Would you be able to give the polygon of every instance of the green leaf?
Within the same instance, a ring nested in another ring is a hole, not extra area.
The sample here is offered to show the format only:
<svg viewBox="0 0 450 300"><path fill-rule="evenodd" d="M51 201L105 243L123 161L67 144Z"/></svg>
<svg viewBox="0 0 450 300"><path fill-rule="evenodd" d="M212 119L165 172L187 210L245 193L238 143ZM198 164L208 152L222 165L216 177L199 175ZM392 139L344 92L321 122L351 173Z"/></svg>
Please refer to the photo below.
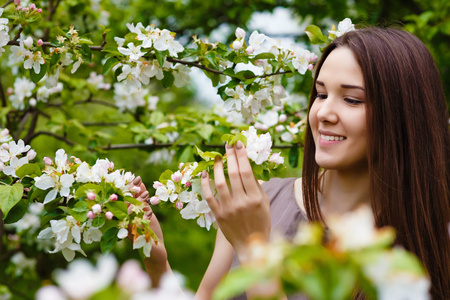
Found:
<svg viewBox="0 0 450 300"><path fill-rule="evenodd" d="M31 177L40 176L42 173L40 168L37 164L33 164L30 163L22 165L16 172L16 175L21 178L27 175L36 175Z"/></svg>
<svg viewBox="0 0 450 300"><path fill-rule="evenodd" d="M117 234L118 234L119 229L115 227L112 227L105 232L101 238L100 245L100 246L102 253L109 253L115 246L118 240Z"/></svg>
<svg viewBox="0 0 450 300"><path fill-rule="evenodd" d="M127 210L127 206L124 202L120 201L113 201L115 202L110 202L106 203L106 208L117 218L121 220L125 219L128 215Z"/></svg>
<svg viewBox="0 0 450 300"><path fill-rule="evenodd" d="M201 137L207 141L209 141L214 130L214 128L212 125L208 124L199 124L197 128L198 128L197 132Z"/></svg>
<svg viewBox="0 0 450 300"><path fill-rule="evenodd" d="M164 51L155 51L155 55L158 62L161 67L164 65L165 58L167 53Z"/></svg>
<svg viewBox="0 0 450 300"><path fill-rule="evenodd" d="M169 180L171 179L171 176L174 172L171 170L167 170L165 171L160 175L159 180L160 182L164 184Z"/></svg>
<svg viewBox="0 0 450 300"><path fill-rule="evenodd" d="M30 69L30 76L31 80L35 83L39 82L45 75L47 70L48 65L46 64L41 65L41 66L39 74L36 74L34 71L34 69Z"/></svg>
<svg viewBox="0 0 450 300"><path fill-rule="evenodd" d="M134 205L138 205L138 206L142 204L140 201L133 197L129 196L125 196L123 200L124 201Z"/></svg>
<svg viewBox="0 0 450 300"><path fill-rule="evenodd" d="M163 87L168 88L172 86L174 81L174 77L172 73L173 72L165 71L162 73L164 74L164 78L162 79L162 83Z"/></svg>
<svg viewBox="0 0 450 300"><path fill-rule="evenodd" d="M21 219L27 211L28 207L28 202L24 199L20 200L17 204L13 206L9 212L8 216L4 219L4 223L7 224L15 223Z"/></svg>
<svg viewBox="0 0 450 300"><path fill-rule="evenodd" d="M293 144L293 147L290 149L289 154L289 163L291 167L295 168L298 166L299 156L299 148L297 144Z"/></svg>
<svg viewBox="0 0 450 300"><path fill-rule="evenodd" d="M151 113L149 120L151 125L155 126L155 127L162 123L164 120L164 116L163 112L159 111L155 111Z"/></svg>
<svg viewBox="0 0 450 300"><path fill-rule="evenodd" d="M71 201L70 200L68 207L68 211L77 221L82 222L86 221L87 219L87 212L90 210L86 201L76 201L76 202L73 206L71 204L75 202L75 201Z"/></svg>
<svg viewBox="0 0 450 300"><path fill-rule="evenodd" d="M97 227L97 228L101 227L105 224L106 220L105 216L101 215L99 216L97 216L93 219L92 224L93 227Z"/></svg>
<svg viewBox="0 0 450 300"><path fill-rule="evenodd" d="M92 52L92 51L88 45L86 44L82 44L81 49L80 47L80 52L84 61L84 62L89 63L91 62Z"/></svg>
<svg viewBox="0 0 450 300"><path fill-rule="evenodd" d="M60 58L61 58L61 54L59 53L52 53L50 61L50 68L56 64L57 64Z"/></svg>
<svg viewBox="0 0 450 300"><path fill-rule="evenodd" d="M257 283L261 283L265 276L264 272L256 272L255 270L245 269L239 269L230 272L227 276L225 276L219 285L214 292L212 300L228 299L243 293L251 287Z"/></svg>
<svg viewBox="0 0 450 300"><path fill-rule="evenodd" d="M261 53L257 55L253 58L253 61L261 59L275 59L275 55L271 53L267 52L265 53Z"/></svg>
<svg viewBox="0 0 450 300"><path fill-rule="evenodd" d="M306 27L305 32L310 40L312 44L322 44L326 42L328 40L327 39L323 34L321 30L318 26L314 25L310 25Z"/></svg>
<svg viewBox="0 0 450 300"><path fill-rule="evenodd" d="M0 210L2 210L3 214L3 219L5 219L8 215L9 211L21 200L23 193L23 188L22 184L18 183L17 183L12 186L8 185L0 185Z"/></svg>
<svg viewBox="0 0 450 300"><path fill-rule="evenodd" d="M205 57L209 63L217 69L218 69L218 67L215 61L216 57L214 53L215 52L208 52L205 56Z"/></svg>
<svg viewBox="0 0 450 300"><path fill-rule="evenodd" d="M191 173L194 174L199 174L197 173L201 172L210 166L214 165L214 160L210 161L203 161L199 162L197 168Z"/></svg>
<svg viewBox="0 0 450 300"><path fill-rule="evenodd" d="M105 63L103 67L102 75L103 74L105 76L109 73L112 68L119 63L119 61L118 59L114 57L110 57Z"/></svg>
<svg viewBox="0 0 450 300"><path fill-rule="evenodd" d="M78 188L75 193L75 198L77 199L88 196L87 195L87 193L91 191L97 194L98 194L103 190L101 186L97 185L98 184L87 183Z"/></svg>

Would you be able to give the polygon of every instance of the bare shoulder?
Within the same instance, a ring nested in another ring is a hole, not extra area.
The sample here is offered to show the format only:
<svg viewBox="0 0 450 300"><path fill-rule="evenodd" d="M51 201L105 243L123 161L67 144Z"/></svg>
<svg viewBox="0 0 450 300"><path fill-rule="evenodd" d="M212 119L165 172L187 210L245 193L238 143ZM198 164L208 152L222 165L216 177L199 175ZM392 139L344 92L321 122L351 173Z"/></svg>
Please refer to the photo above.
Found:
<svg viewBox="0 0 450 300"><path fill-rule="evenodd" d="M307 213L306 212L304 205L303 198L302 182L302 178L300 177L301 178L297 178L294 183L294 192L296 201L303 213Z"/></svg>

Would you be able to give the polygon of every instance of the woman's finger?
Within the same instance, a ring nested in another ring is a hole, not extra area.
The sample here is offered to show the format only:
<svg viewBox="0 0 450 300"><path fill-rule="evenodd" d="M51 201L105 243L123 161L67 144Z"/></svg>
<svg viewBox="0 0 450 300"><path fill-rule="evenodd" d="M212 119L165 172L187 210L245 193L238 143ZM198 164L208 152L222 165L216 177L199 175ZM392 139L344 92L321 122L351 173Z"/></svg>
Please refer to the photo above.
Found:
<svg viewBox="0 0 450 300"><path fill-rule="evenodd" d="M220 204L214 196L214 195L211 189L209 175L205 169L202 173L201 184L203 195L207 202L213 213L217 216L220 210Z"/></svg>
<svg viewBox="0 0 450 300"><path fill-rule="evenodd" d="M215 162L214 165L214 175L215 179L214 179L219 198L223 203L229 203L231 198L231 196L226 179L224 174L222 158L220 156L216 156Z"/></svg>
<svg viewBox="0 0 450 300"><path fill-rule="evenodd" d="M237 141L235 147L236 155L242 182L247 195L256 195L260 191L258 186L259 186L254 176L247 154L245 147L241 141Z"/></svg>
<svg viewBox="0 0 450 300"><path fill-rule="evenodd" d="M240 195L244 194L245 192L241 178L241 176L238 163L236 156L235 146L226 145L226 149L228 168L228 173L230 181L231 187L231 193L233 196Z"/></svg>

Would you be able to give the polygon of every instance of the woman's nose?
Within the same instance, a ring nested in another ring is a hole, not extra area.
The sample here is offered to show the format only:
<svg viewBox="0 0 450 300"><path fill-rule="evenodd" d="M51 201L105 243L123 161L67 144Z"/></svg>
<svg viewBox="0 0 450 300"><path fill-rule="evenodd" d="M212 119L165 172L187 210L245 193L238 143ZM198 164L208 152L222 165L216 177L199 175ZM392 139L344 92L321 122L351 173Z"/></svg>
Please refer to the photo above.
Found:
<svg viewBox="0 0 450 300"><path fill-rule="evenodd" d="M321 122L330 123L335 123L338 121L337 106L336 100L331 96L329 96L325 99L321 100L319 108L317 112L317 116L319 121Z"/></svg>

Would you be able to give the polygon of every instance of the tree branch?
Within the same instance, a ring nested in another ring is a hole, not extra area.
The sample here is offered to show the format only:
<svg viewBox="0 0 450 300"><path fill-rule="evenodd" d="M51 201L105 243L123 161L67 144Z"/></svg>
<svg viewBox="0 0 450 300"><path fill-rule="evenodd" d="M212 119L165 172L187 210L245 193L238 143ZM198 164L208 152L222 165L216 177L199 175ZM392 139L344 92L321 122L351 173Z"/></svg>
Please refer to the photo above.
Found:
<svg viewBox="0 0 450 300"><path fill-rule="evenodd" d="M4 230L3 213L1 209L0 210L0 254L2 253L3 249L3 240Z"/></svg>
<svg viewBox="0 0 450 300"><path fill-rule="evenodd" d="M182 147L187 145L185 144L166 143L162 143L160 144L125 144L109 145L105 147L101 147L100 149L105 150L111 150L134 149L148 149L150 150L155 149L168 148L172 146L177 146ZM202 147L207 148L211 148L215 149L218 148L222 148L226 145L224 144L203 144ZM271 149L289 149L295 147L292 145L275 145L271 147L273 148Z"/></svg>
<svg viewBox="0 0 450 300"><path fill-rule="evenodd" d="M10 0L8 1L1 6L1 8L4 8L10 4L14 2L14 0Z"/></svg>
<svg viewBox="0 0 450 300"><path fill-rule="evenodd" d="M6 97L4 91L2 83L1 76L2 72L0 70L0 96L3 108L4 107L8 106L7 105Z"/></svg>
<svg viewBox="0 0 450 300"><path fill-rule="evenodd" d="M32 140L40 135L44 135L51 136L57 139L62 141L71 146L75 146L76 144L76 143L68 139L63 136L58 135L54 133L45 131L39 131L29 136L27 142L24 143L29 144Z"/></svg>
<svg viewBox="0 0 450 300"><path fill-rule="evenodd" d="M21 121L19 125L19 127L14 135L14 140L18 140L21 132L23 131L25 125L29 118L31 114L30 111L27 111Z"/></svg>
<svg viewBox="0 0 450 300"><path fill-rule="evenodd" d="M32 115L32 119L26 137L22 140L24 140L25 144L30 144L30 143L32 139L31 137L33 136L37 125L38 115L39 117L39 111L37 110L35 110Z"/></svg>

